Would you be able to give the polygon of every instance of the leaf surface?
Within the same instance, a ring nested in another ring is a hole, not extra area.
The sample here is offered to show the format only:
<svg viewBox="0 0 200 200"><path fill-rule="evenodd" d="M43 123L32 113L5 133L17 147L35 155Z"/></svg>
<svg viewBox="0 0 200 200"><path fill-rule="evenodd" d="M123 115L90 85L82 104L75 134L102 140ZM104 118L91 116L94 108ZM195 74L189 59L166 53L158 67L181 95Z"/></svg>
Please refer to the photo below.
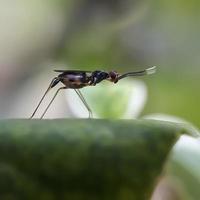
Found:
<svg viewBox="0 0 200 200"><path fill-rule="evenodd" d="M108 200L112 199L117 200L145 200L149 199L158 178L166 161L172 147L182 133L186 133L189 131L180 125L172 123L149 120L114 120L78 119L39 120L20 120L0 120L0 199L35 199L50 200L59 199L82 200Z"/></svg>

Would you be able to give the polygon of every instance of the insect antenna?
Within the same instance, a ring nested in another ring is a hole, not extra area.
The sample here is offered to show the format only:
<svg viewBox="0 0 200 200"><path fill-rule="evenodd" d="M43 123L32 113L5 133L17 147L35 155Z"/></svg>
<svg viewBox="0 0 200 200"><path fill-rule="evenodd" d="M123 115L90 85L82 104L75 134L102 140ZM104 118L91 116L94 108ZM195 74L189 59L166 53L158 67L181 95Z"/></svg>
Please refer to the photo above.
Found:
<svg viewBox="0 0 200 200"><path fill-rule="evenodd" d="M129 76L141 76L148 75L152 74L156 72L156 66L152 66L154 67L148 68L146 69L141 71L131 72L126 73L119 76L118 79L119 80Z"/></svg>
<svg viewBox="0 0 200 200"><path fill-rule="evenodd" d="M46 91L39 102L33 113L30 117L29 119L32 119L37 111L43 100L47 94L50 90L52 88L60 81L58 77L57 77L53 79L50 84Z"/></svg>

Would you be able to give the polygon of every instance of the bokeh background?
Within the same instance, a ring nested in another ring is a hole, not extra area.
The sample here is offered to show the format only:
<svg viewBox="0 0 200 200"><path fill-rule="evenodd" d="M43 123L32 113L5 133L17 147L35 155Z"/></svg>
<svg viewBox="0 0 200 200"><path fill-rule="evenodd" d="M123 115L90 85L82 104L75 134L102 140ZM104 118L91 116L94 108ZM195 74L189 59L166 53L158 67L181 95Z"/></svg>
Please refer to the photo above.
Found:
<svg viewBox="0 0 200 200"><path fill-rule="evenodd" d="M158 66L157 75L141 78L147 89L148 95L139 116L160 113L181 118L193 124L197 127L200 127L199 115L200 111L200 96L199 89L200 81L199 77L200 71L200 42L199 38L200 32L200 14L199 10L200 0L177 0L171 1L161 0L57 0L22 0L18 1L0 1L0 22L1 26L0 37L0 118L26 118L30 115L52 78L56 75L52 69L116 70L122 73L128 71L140 70L154 65ZM200 178L192 186L193 190L187 192L179 183L178 189L174 189L174 181L169 177L162 179L161 188L158 192L169 191L167 199L198 199L199 192L193 189L200 183ZM70 111L65 94L61 93L46 117L63 117L70 116ZM160 199L156 194L154 199Z"/></svg>

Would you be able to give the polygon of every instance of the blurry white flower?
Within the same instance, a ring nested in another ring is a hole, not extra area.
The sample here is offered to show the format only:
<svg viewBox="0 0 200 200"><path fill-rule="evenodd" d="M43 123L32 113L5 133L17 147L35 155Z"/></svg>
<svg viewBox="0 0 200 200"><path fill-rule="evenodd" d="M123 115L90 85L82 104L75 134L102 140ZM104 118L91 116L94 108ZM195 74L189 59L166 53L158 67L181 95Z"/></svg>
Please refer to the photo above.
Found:
<svg viewBox="0 0 200 200"><path fill-rule="evenodd" d="M138 80L123 80L116 84L113 84L105 81L100 84L93 87L89 87L81 89L82 94L89 105L93 112L93 117L98 118L134 118L138 117L145 105L147 97L147 90L145 85L142 81ZM66 99L68 104L71 111L76 117L80 117L87 118L88 116L88 112L84 105L79 98L76 93L72 90L66 90Z"/></svg>

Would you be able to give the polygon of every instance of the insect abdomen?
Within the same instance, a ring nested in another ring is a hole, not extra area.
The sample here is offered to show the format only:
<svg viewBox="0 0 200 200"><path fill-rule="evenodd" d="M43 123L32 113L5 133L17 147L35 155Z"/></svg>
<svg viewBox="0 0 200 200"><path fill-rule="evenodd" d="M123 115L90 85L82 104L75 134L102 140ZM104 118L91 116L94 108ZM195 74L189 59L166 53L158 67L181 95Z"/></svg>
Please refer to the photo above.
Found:
<svg viewBox="0 0 200 200"><path fill-rule="evenodd" d="M62 76L61 77L61 82L69 88L76 89L84 87L88 85L89 80L86 75L86 74L75 75L73 74L66 74Z"/></svg>

